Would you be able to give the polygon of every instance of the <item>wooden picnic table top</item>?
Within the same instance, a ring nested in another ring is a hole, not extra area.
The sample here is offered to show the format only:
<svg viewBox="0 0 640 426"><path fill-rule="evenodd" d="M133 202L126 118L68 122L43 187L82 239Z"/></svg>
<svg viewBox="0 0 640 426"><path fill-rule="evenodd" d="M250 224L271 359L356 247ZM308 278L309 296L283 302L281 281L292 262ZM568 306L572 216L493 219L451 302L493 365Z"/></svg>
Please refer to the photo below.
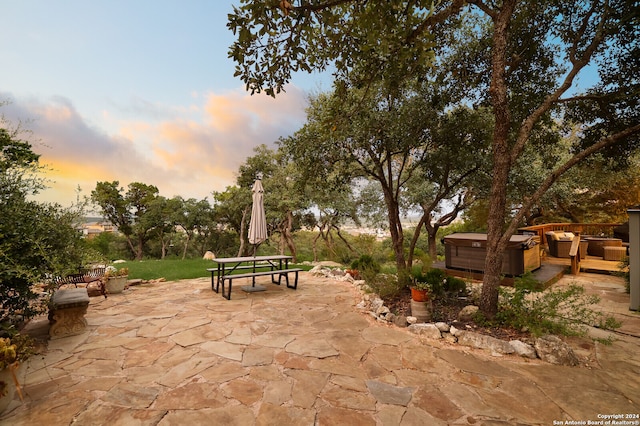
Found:
<svg viewBox="0 0 640 426"><path fill-rule="evenodd" d="M264 255L260 256L253 256L239 257L223 258L219 258L211 259L215 262L221 264L239 263L248 262L254 262L276 260L288 260L292 259L292 256L286 255Z"/></svg>

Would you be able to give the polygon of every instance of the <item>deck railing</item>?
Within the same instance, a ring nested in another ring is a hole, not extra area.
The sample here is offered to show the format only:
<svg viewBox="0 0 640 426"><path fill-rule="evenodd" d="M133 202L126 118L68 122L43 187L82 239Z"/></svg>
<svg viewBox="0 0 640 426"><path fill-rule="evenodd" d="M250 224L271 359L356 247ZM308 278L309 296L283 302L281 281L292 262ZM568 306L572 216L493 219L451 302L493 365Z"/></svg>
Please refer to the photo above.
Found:
<svg viewBox="0 0 640 426"><path fill-rule="evenodd" d="M547 244L545 236L546 232L553 231L560 231L571 232L577 235L587 235L594 236L613 237L614 228L615 228L621 225L617 223L549 223L545 224L519 228L518 231L521 234L535 233L539 236L541 244Z"/></svg>

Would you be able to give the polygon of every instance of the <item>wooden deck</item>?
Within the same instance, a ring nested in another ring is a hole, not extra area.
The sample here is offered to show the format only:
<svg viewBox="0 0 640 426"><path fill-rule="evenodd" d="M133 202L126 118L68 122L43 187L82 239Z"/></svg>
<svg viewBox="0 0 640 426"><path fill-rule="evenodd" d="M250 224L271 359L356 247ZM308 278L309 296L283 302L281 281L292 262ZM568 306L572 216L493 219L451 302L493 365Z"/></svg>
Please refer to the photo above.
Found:
<svg viewBox="0 0 640 426"><path fill-rule="evenodd" d="M607 274L620 272L620 261L610 261L604 260L600 257L591 256L587 255L586 259L581 261L581 271L586 272ZM555 258L551 256L548 256L542 259L543 264L561 265L570 268L571 264L570 259L566 258Z"/></svg>
<svg viewBox="0 0 640 426"><path fill-rule="evenodd" d="M546 256L541 259L541 267L533 272L534 277L546 288L556 282L565 275L569 275L571 270L571 262L569 258L557 258L550 256ZM580 268L581 272L608 274L612 274L620 272L620 261L606 261L599 257L587 256L581 263ZM477 281L482 281L483 277L483 273L453 269L447 269L444 262L435 262L432 266L437 268L442 269L449 275ZM504 277L501 284L507 286L512 286L514 281L514 277Z"/></svg>

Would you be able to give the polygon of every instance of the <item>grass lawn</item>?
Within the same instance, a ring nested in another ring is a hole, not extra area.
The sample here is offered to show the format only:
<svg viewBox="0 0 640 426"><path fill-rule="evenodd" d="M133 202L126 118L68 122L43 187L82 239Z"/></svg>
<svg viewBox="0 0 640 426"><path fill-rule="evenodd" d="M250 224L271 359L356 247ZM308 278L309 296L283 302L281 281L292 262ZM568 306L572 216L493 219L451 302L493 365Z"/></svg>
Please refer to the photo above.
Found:
<svg viewBox="0 0 640 426"><path fill-rule="evenodd" d="M115 266L119 269L124 267L129 268L129 279L141 279L148 280L164 278L168 281L206 277L210 277L211 273L207 271L207 268L215 268L216 264L212 260L196 259L166 259L162 260L129 261ZM311 266L303 265L295 265L306 270L311 269Z"/></svg>

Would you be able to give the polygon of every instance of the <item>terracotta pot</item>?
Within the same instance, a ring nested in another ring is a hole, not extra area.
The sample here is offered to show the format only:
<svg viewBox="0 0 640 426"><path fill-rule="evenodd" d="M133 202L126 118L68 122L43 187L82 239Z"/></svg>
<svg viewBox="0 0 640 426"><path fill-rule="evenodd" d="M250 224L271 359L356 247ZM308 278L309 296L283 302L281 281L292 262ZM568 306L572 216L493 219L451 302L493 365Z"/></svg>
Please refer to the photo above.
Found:
<svg viewBox="0 0 640 426"><path fill-rule="evenodd" d="M425 302L429 300L429 297L428 290L422 290L414 288L411 288L411 292L412 300L416 301L417 302Z"/></svg>

